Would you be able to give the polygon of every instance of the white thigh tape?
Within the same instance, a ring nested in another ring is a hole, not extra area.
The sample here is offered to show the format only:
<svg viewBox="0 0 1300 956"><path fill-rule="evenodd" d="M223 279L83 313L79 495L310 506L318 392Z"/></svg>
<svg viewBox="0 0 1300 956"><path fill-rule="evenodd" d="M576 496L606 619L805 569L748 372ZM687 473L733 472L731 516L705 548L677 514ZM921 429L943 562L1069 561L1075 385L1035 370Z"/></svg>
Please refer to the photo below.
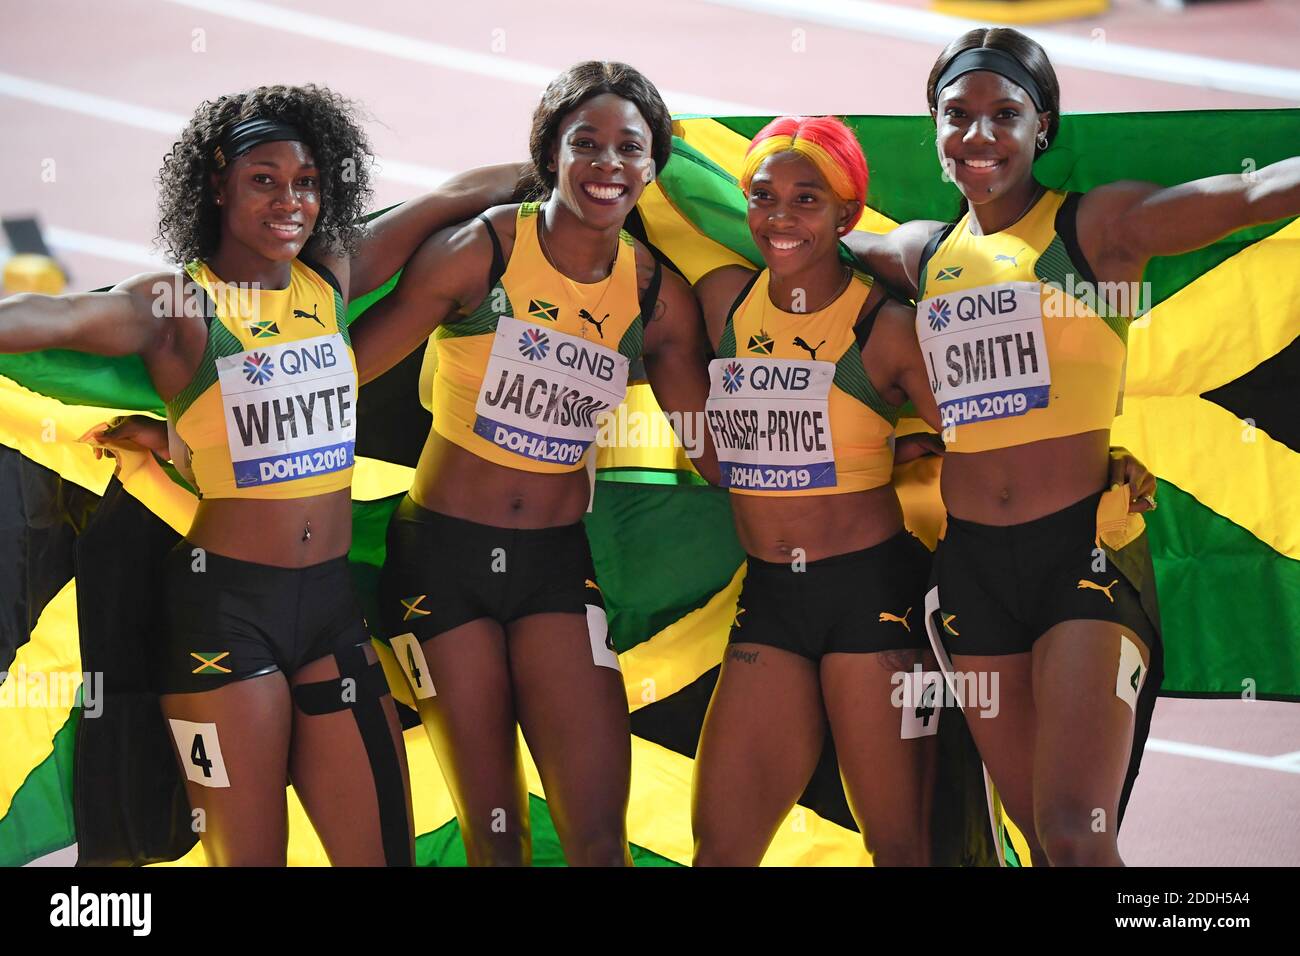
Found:
<svg viewBox="0 0 1300 956"><path fill-rule="evenodd" d="M586 607L588 628L594 664L607 667L621 673L617 654L608 644L608 623L605 610L598 606L588 604Z"/></svg>
<svg viewBox="0 0 1300 956"><path fill-rule="evenodd" d="M1139 649L1127 635L1121 635L1121 640L1115 690L1116 696L1127 704L1135 713L1138 696L1148 668L1143 664Z"/></svg>

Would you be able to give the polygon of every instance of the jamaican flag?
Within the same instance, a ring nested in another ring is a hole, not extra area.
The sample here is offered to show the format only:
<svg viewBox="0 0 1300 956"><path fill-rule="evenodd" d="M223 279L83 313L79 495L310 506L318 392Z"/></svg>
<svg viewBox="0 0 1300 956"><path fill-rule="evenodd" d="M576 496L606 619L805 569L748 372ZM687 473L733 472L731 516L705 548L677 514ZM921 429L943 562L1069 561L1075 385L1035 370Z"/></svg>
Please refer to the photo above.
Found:
<svg viewBox="0 0 1300 956"><path fill-rule="evenodd" d="M1294 636L1300 616L1300 433L1286 415L1300 397L1298 223L1276 223L1235 234L1204 250L1150 264L1151 307L1131 328L1125 407L1112 439L1136 452L1160 477L1159 510L1147 517L1166 643L1165 694L1300 699L1300 653ZM140 362L55 351L0 359L0 444L1 520L12 530L16 560L0 582L11 614L0 620L0 693L0 864L48 860L128 863L168 859L194 844L172 782L160 780L149 795L134 789L120 768L145 765L148 753L106 753L89 729L115 711L146 716L151 702L138 686L81 686L82 656L111 671L131 595L147 596L154 583L139 561L112 557L128 518L154 521L158 541L183 529L194 500L156 461L124 462L120 478L75 440L88 426L119 413L163 410ZM726 494L703 486L677 448L653 442L602 450L589 534L626 683L634 737L629 836L638 865L686 863L690 859L689 796L695 746L741 586L743 555L734 537ZM1171 183L1218 173L1246 174L1291 153L1300 138L1300 110L1065 116L1057 142L1035 167L1044 185L1081 190L1123 177ZM636 227L668 262L692 281L722 262L758 262L734 179L746 142L768 119L687 117L677 120L673 159L643 198ZM429 420L415 399L421 357L417 354L363 391L354 500L354 543L349 557L364 599L370 601L383 555L386 520L407 486ZM870 208L859 227L881 232L912 218L955 219L961 198L936 170L932 125L926 117L849 117L872 165ZM780 829L765 862L779 864L855 864L869 860L848 816L829 746L805 795ZM982 788L958 719L943 720L935 859L951 863L990 863L995 857L987 827ZM407 730L420 864L455 865L464 861L451 802L421 729ZM905 465L896 477L911 529L932 545L942 512L934 491L935 459ZM562 862L536 771L529 764L536 863ZM291 863L324 863L324 853L291 792ZM118 799L147 803L161 819L156 830L135 835L103 807ZM95 578L95 569L115 564L128 571L126 600ZM659 414L645 386L632 386L623 413ZM383 658L398 697L406 693L395 661ZM353 318L392 284L350 308ZM202 862L202 848L193 845L181 862Z"/></svg>
<svg viewBox="0 0 1300 956"><path fill-rule="evenodd" d="M1145 273L1150 299L1130 329L1124 410L1113 426L1112 443L1129 448L1158 476L1158 510L1145 516L1158 586L1166 650L1165 695L1300 699L1300 429L1292 412L1300 402L1300 221L1284 220L1234 233L1202 250L1153 260ZM1056 142L1035 164L1035 176L1047 187L1082 191L1123 178L1171 184L1222 173L1251 177L1258 168L1295 154L1300 139L1300 109L1065 115ZM743 200L734 184L748 140L768 119L695 117L677 120L674 157L641 204L647 235L694 279L724 261L760 262L745 221ZM933 122L927 117L847 117L866 153L871 171L869 208L858 228L882 233L909 219L955 220L962 212L959 192L941 177L935 158Z"/></svg>

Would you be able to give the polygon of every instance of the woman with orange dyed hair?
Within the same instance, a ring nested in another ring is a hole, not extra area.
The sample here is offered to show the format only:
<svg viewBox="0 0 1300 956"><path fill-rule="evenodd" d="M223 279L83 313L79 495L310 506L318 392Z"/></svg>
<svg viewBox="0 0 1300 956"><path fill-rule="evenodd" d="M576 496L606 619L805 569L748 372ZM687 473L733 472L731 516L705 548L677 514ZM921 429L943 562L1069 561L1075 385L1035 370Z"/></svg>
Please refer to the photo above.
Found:
<svg viewBox="0 0 1300 956"><path fill-rule="evenodd" d="M916 700L903 707L903 681L921 683L912 671L927 657L921 611L931 563L929 550L904 528L902 509L892 485L893 434L900 407L910 399L932 425L938 422L913 328L914 313L840 258L839 243L863 212L868 179L866 160L853 132L837 119L785 116L767 125L752 142L740 183L748 198L748 225L768 268L720 267L695 285L717 357L711 364L707 415L741 543L748 554L746 578L697 754L693 814L696 865L756 865L806 786L821 754L829 722L850 807L876 865L922 865L929 861L929 812L936 717Z"/></svg>

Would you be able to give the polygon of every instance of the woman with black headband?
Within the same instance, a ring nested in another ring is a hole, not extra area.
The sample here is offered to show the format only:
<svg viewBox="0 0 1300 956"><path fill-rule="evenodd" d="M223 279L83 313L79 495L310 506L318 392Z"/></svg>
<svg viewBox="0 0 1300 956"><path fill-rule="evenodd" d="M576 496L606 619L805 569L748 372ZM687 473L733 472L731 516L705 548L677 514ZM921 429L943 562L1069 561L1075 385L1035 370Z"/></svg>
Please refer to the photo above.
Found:
<svg viewBox="0 0 1300 956"><path fill-rule="evenodd" d="M432 237L413 257L394 290L358 321L355 340L361 381L381 373L429 339L439 364L431 385L433 421L410 492L392 517L379 597L384 631L404 669L453 798L470 865L520 865L532 858L527 795L518 738L521 729L537 765L565 858L572 865L622 865L630 862L625 820L629 796L631 747L626 690L609 637L602 596L582 520L592 498L588 469L602 413L621 404L632 363L641 359L660 405L671 413L702 409L708 394L707 345L691 288L622 228L640 195L671 155L670 114L652 83L627 64L591 61L570 68L549 84L534 115L529 145L544 201L502 206ZM716 480L716 461L707 447L697 467Z"/></svg>
<svg viewBox="0 0 1300 956"><path fill-rule="evenodd" d="M846 241L872 268L918 298L916 327L948 445L941 482L949 523L936 558L938 613L930 619L957 673L994 672L999 676L1000 710L967 716L984 762L1039 864L1121 865L1116 840L1118 806L1133 737L1135 703L1148 663L1154 627L1127 575L1101 555L1097 542L1120 544L1142 533L1126 514L1155 508L1153 478L1116 488L1132 471L1108 459L1109 435L1122 387L1132 296L1151 257L1194 250L1240 228L1300 213L1300 158L1262 168L1251 181L1229 174L1165 188L1149 182L1116 182L1079 194L1045 189L1034 180L1032 163L1050 145L1059 125L1058 80L1041 46L1015 30L975 29L952 42L935 63L927 87L941 165L965 197L968 212L955 224L913 221L882 237L856 232Z"/></svg>
<svg viewBox="0 0 1300 956"><path fill-rule="evenodd" d="M0 303L0 350L12 353L63 347L104 355L140 355L166 406L177 462L192 475L201 499L191 528L167 560L168 639L159 650L162 703L210 864L283 865L287 847L286 779L293 783L332 863L339 865L409 865L414 859L410 799L399 724L352 588L346 558L351 536L351 482L356 431L357 380L346 323L346 303L387 281L429 232L512 196L519 172L514 166L477 171L362 226L369 197L369 148L350 103L324 88L276 86L203 102L166 158L161 174L161 237L185 272L137 275L108 292L58 296L20 295Z"/></svg>

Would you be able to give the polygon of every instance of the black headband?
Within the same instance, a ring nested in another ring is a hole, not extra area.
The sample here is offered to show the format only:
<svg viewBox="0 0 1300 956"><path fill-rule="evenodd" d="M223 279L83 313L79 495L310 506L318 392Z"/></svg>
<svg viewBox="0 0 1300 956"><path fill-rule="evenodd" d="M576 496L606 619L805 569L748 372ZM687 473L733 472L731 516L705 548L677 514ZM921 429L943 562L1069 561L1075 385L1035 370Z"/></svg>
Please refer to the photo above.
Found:
<svg viewBox="0 0 1300 956"><path fill-rule="evenodd" d="M953 58L939 78L935 86L936 103L943 89L961 76L974 71L989 71L1000 75L1023 88L1028 94L1039 112L1043 112L1043 96L1037 83L1021 63L1013 56L999 49L987 48L972 48L964 51Z"/></svg>
<svg viewBox="0 0 1300 956"><path fill-rule="evenodd" d="M230 127L222 137L213 157L218 171L241 155L264 143L280 141L307 141L298 127L275 120L256 117L237 122Z"/></svg>

